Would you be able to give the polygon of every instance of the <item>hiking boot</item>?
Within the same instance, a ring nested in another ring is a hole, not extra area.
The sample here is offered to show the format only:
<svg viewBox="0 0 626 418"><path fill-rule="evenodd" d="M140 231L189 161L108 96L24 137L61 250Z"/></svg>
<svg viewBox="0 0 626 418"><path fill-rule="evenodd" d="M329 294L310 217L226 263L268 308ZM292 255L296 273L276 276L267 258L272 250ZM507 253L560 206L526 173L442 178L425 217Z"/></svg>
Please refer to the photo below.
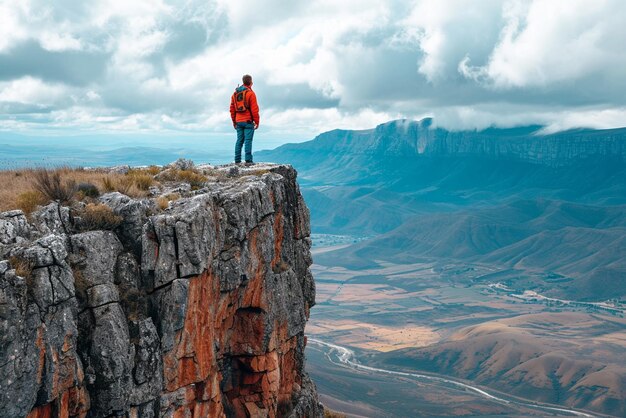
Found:
<svg viewBox="0 0 626 418"><path fill-rule="evenodd" d="M246 166L251 166L255 164L255 163L251 161L247 161L243 164Z"/></svg>

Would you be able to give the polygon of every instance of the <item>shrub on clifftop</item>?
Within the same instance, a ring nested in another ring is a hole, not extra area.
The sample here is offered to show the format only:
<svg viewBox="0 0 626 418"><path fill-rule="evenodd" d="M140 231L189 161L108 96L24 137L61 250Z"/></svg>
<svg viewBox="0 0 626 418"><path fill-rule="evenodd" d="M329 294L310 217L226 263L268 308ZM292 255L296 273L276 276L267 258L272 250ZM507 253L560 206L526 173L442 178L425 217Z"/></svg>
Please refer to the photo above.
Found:
<svg viewBox="0 0 626 418"><path fill-rule="evenodd" d="M115 214L111 208L104 204L95 204L91 203L86 205L79 213L81 220L81 227L85 230L112 230L119 226L123 219L121 216Z"/></svg>
<svg viewBox="0 0 626 418"><path fill-rule="evenodd" d="M83 195L81 196L92 198L96 198L100 196L100 192L97 186L91 183L83 182L78 184L78 188L77 186L78 192Z"/></svg>
<svg viewBox="0 0 626 418"><path fill-rule="evenodd" d="M194 170L188 169L184 170L173 168L169 168L171 169L167 169L156 176L157 180L161 181L174 182L182 182L187 183L194 189L200 188L204 185L207 180L207 177L199 173Z"/></svg>
<svg viewBox="0 0 626 418"><path fill-rule="evenodd" d="M62 181L60 170L50 171L46 169L42 169L35 171L34 183L33 185L35 189L50 200L58 201L62 203L67 203L71 201L77 190L76 182L73 180L68 180Z"/></svg>
<svg viewBox="0 0 626 418"><path fill-rule="evenodd" d="M28 190L21 193L17 196L16 203L16 207L22 210L25 214L29 214L33 212L38 206L43 205L48 201L39 191L35 190Z"/></svg>

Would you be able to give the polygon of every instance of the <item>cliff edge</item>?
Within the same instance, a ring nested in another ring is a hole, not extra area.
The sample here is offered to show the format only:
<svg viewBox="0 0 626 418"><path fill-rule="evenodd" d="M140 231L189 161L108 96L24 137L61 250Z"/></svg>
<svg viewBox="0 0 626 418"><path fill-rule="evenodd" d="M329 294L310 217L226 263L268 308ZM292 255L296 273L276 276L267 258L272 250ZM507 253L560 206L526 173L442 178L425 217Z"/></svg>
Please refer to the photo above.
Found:
<svg viewBox="0 0 626 418"><path fill-rule="evenodd" d="M258 165L248 168L230 166L210 168L214 176L195 191L184 184L174 186L182 197L160 208L157 197L134 199L115 191L98 197L99 204L108 206L118 221L110 230L95 229L73 209L53 202L27 216L20 210L0 213L0 304L0 417L94 417L117 416L146 417L319 417L324 415L314 386L304 370L305 326L315 295L311 266L309 214L296 181L296 171L289 165Z"/></svg>

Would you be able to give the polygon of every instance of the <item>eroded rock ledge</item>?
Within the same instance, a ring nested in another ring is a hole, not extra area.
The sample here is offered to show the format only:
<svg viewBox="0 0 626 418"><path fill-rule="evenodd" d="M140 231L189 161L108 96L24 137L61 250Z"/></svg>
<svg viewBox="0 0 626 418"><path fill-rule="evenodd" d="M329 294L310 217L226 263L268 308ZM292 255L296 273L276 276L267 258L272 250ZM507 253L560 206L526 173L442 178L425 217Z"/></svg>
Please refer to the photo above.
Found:
<svg viewBox="0 0 626 418"><path fill-rule="evenodd" d="M79 231L80 222L68 208L54 202L27 217L20 211L0 213L0 303L0 417L61 417L88 416L175 417L316 417L324 415L314 387L304 370L305 325L315 294L310 265L309 213L298 188L295 170L289 166L267 164L247 168L221 167L225 177L210 182L160 211L153 199L135 200L116 192L98 198L124 220L114 231Z"/></svg>

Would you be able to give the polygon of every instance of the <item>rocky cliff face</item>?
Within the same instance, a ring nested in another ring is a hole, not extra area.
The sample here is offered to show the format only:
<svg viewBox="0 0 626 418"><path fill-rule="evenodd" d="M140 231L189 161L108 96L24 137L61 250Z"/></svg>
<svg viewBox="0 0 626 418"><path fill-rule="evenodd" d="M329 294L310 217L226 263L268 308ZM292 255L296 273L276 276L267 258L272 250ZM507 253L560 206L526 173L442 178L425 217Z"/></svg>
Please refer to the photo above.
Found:
<svg viewBox="0 0 626 418"><path fill-rule="evenodd" d="M449 131L439 128L432 128L432 119L425 119L420 121L398 120L379 125L373 129L357 131L335 130L321 134L312 141L296 144L286 144L272 151L264 151L259 155L277 157L297 155L298 151L307 151L307 157L314 155L309 161L313 167L329 157L342 161L348 156L372 156L378 159L399 157L403 158L418 157L461 157L472 156L489 159L521 161L550 166L562 166L586 160L601 159L605 162L623 163L626 159L626 128L603 130L582 129L543 135L539 126L534 126L511 129L501 129L493 128L480 131ZM306 162L297 167L309 168Z"/></svg>
<svg viewBox="0 0 626 418"><path fill-rule="evenodd" d="M115 192L99 198L124 220L114 231L81 229L81 220L67 208L53 202L28 218L19 210L0 214L0 384L0 417L94 416L169 417L315 417L323 415L315 389L304 370L305 324L314 301L314 283L310 271L309 214L296 181L296 172L290 166L270 165L247 170L226 169L225 176L160 211L152 199L135 200Z"/></svg>

